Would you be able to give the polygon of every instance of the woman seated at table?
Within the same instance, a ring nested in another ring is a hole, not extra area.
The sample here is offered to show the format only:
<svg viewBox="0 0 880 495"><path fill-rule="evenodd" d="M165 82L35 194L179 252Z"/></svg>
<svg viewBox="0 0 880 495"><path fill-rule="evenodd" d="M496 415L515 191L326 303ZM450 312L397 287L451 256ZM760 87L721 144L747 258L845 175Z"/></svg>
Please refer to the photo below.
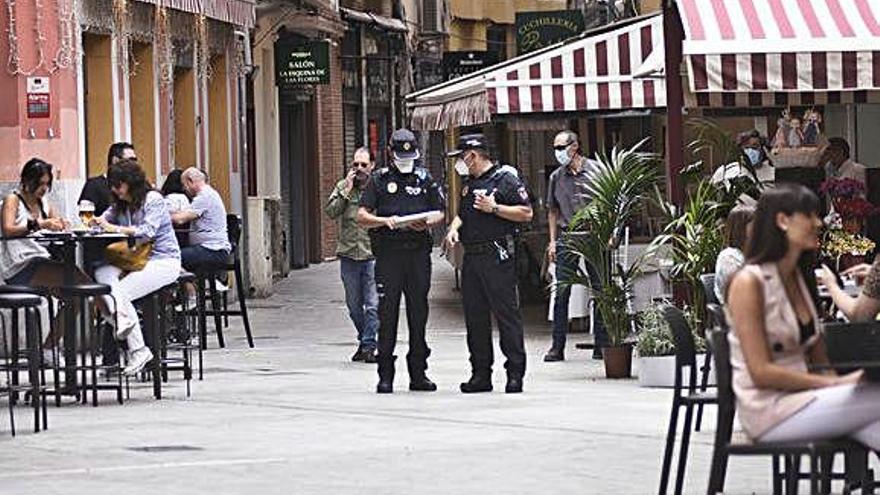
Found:
<svg viewBox="0 0 880 495"><path fill-rule="evenodd" d="M810 373L807 364L820 365L828 363L820 320L806 281L813 271L799 262L819 248L819 200L811 191L800 185L787 184L764 192L757 205L747 252L747 264L735 274L727 290L727 308L732 329L729 335L733 384L740 421L747 435L759 442L806 441L850 437L875 450L880 448L880 385L862 383L863 370L844 375Z"/></svg>
<svg viewBox="0 0 880 495"><path fill-rule="evenodd" d="M122 160L109 170L108 179L113 197L112 206L101 216L93 221L106 231L122 233L135 238L138 244L153 243L146 266L142 270L127 273L115 266L107 264L99 267L94 274L98 282L110 285L117 302L118 322L116 333L117 339L126 339L128 346L128 364L123 371L126 375L137 374L154 356L144 342L142 332L133 301L148 295L176 281L180 271L180 251L162 194L149 188L144 172L135 160Z"/></svg>
<svg viewBox="0 0 880 495"><path fill-rule="evenodd" d="M163 196L169 213L174 213L186 209L190 204L189 198L186 194L181 177L182 175L182 170L176 169L170 172L163 183L161 190Z"/></svg>
<svg viewBox="0 0 880 495"><path fill-rule="evenodd" d="M844 277L853 277L860 282L864 282L861 291L857 297L850 296L840 287L836 276L827 266L823 266L819 280L828 290L833 302L844 314L851 321L869 321L875 319L880 311L880 256L878 256L872 265L860 264L842 272Z"/></svg>
<svg viewBox="0 0 880 495"><path fill-rule="evenodd" d="M731 210L727 217L726 230L726 241L727 247L720 252L717 258L715 268L714 291L717 298L723 305L725 300L724 293L731 276L745 264L745 256L743 252L754 213L754 207L749 205L739 205Z"/></svg>
<svg viewBox="0 0 880 495"><path fill-rule="evenodd" d="M22 238L11 241L0 242L0 275L6 284L35 287L48 289L52 292L64 283L65 266L63 262L51 259L50 253L43 244L27 236L40 230L61 231L68 227L68 223L60 217L57 210L47 202L46 195L51 189L53 181L53 165L37 158L31 158L21 169L19 188L3 198L1 230L5 238ZM55 324L55 332L46 339L43 349L48 350L56 344L63 334L63 327ZM74 282L79 283L93 282L90 277L77 268L74 272Z"/></svg>

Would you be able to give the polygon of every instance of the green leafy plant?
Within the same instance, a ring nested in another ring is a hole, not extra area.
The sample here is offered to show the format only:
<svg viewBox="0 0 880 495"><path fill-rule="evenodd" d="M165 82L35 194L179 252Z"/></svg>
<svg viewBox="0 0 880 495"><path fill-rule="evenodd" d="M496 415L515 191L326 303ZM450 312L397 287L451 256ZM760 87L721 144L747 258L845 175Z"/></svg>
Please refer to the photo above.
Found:
<svg viewBox="0 0 880 495"><path fill-rule="evenodd" d="M610 156L601 154L590 173L592 177L584 192L592 198L587 205L577 212L570 223L570 233L581 232L586 233L568 236L566 240L578 262L583 259L592 265L598 273L599 287L593 287L587 272L577 263L578 269L570 271L561 283L568 285L579 284L593 288L593 296L608 333L610 347L624 346L630 334L631 318L627 310L628 302L635 280L641 272L645 258L654 254L652 249L648 249L627 267L614 262L621 235L627 224L636 213L658 178L658 157L654 154L639 151L645 140L628 149L613 148Z"/></svg>
<svg viewBox="0 0 880 495"><path fill-rule="evenodd" d="M695 154L711 155L713 163L697 161L683 172L688 194L681 208L666 201L659 191L655 191L655 199L666 217L667 223L660 236L652 244L669 246L673 258L672 277L687 284L689 295L689 300L694 310L695 328L702 329L702 323L705 319L705 298L699 278L702 274L714 272L715 260L724 246L724 225L728 214L738 203L743 196L758 197L763 186L759 182L754 169L743 157L733 138L713 121L698 119L688 124L697 138L687 146ZM709 173L719 167L731 164L742 166L749 174L714 183Z"/></svg>
<svg viewBox="0 0 880 495"><path fill-rule="evenodd" d="M637 316L640 331L637 338L636 349L640 357L654 357L675 355L675 345L671 330L663 315L663 304L654 304L642 311ZM697 352L705 352L706 346L705 339L700 336L696 329L697 328L694 313L690 308L686 306L684 313L694 334L695 347Z"/></svg>

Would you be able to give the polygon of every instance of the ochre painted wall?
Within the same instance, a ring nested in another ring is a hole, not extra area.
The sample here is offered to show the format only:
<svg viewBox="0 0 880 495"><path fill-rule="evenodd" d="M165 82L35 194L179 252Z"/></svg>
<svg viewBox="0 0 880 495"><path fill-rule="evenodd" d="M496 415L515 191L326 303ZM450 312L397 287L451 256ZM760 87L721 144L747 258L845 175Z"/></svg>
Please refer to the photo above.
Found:
<svg viewBox="0 0 880 495"><path fill-rule="evenodd" d="M86 61L85 88L86 134L86 151L88 175L93 176L103 174L106 168L106 154L109 147L114 141L114 124L112 91L111 40L110 36L83 34L83 48Z"/></svg>
<svg viewBox="0 0 880 495"><path fill-rule="evenodd" d="M130 84L132 140L138 155L138 159L150 180L156 182L156 137L155 114L155 97L154 88L155 82L152 45L138 43L132 46L133 54L137 64L129 78Z"/></svg>
<svg viewBox="0 0 880 495"><path fill-rule="evenodd" d="M196 137L195 114L195 77L192 69L179 69L174 76L173 103L174 133L174 162L176 167L182 169L196 165Z"/></svg>
<svg viewBox="0 0 880 495"><path fill-rule="evenodd" d="M213 75L208 82L208 100L209 164L210 184L220 193L228 210L230 206L230 176L229 130L228 87L228 78L226 58L222 55L213 59Z"/></svg>

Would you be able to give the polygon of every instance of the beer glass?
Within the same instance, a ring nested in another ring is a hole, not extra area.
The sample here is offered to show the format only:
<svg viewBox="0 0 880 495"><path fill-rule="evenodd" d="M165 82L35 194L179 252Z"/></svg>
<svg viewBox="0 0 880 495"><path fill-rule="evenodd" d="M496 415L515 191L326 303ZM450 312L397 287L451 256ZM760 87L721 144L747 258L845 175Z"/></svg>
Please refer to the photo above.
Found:
<svg viewBox="0 0 880 495"><path fill-rule="evenodd" d="M94 218L95 209L95 205L90 201L86 200L82 200L79 204L78 210L79 216L81 221L85 227L89 227L91 222Z"/></svg>

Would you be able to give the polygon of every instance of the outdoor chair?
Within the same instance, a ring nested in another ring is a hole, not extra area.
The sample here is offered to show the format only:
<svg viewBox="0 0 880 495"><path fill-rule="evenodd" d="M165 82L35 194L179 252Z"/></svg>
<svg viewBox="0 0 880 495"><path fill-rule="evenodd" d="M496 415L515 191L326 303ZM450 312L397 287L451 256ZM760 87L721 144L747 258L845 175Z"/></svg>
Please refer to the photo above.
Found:
<svg viewBox="0 0 880 495"><path fill-rule="evenodd" d="M241 316L249 347L253 349L254 345L245 298L245 293L243 281L239 248L242 226L242 219L237 214L228 214L227 219L227 232L232 249L226 263L216 266L199 267L195 270L198 302L199 324L199 337L201 348L205 350L207 342L207 316L213 317L217 334L218 344L221 348L225 347L223 328L228 325L228 316ZM221 275L232 271L235 278L235 287L239 310L228 310L227 293L220 294L215 285ZM211 310L206 309L205 295L207 291L211 300Z"/></svg>
<svg viewBox="0 0 880 495"><path fill-rule="evenodd" d="M697 390L697 376L696 347L691 328L681 310L672 306L666 306L663 310L664 317L671 330L675 346L675 376L672 405L662 467L659 494L665 495L667 491L678 423L678 417L681 407L686 408L678 459L678 466L674 494L680 495L683 489L694 406L717 404L716 394ZM687 376L687 382L683 381Z"/></svg>
<svg viewBox="0 0 880 495"><path fill-rule="evenodd" d="M846 476L832 473L833 457L839 453L845 454L847 463L855 459L864 459L866 464L867 449L851 440L838 440L803 442L755 443L739 434L734 439L733 426L735 407L735 398L732 386L732 372L730 364L730 350L726 330L711 331L710 338L715 364L718 398L718 410L717 425L707 493L713 495L723 492L728 458L733 455L748 456L772 456L772 482L774 495L782 493L784 480L786 494L796 494L800 479L810 479L810 494L831 493L831 479L844 479L843 493L850 493L851 487ZM873 493L873 483L870 478L870 471L863 469L861 483L863 493ZM800 460L803 455L810 456L809 474L802 475L799 468ZM783 459L785 463L785 471L780 466Z"/></svg>
<svg viewBox="0 0 880 495"><path fill-rule="evenodd" d="M704 274L700 275L700 279L706 305L707 305L707 315L709 314L708 307L709 304L721 305L714 291L715 281L715 273L711 274ZM700 390L704 392L708 389L708 381L711 368L711 351L707 349L701 371ZM697 432L701 431L703 412L703 404L697 406L697 412L695 428ZM710 328L709 324L704 328Z"/></svg>

